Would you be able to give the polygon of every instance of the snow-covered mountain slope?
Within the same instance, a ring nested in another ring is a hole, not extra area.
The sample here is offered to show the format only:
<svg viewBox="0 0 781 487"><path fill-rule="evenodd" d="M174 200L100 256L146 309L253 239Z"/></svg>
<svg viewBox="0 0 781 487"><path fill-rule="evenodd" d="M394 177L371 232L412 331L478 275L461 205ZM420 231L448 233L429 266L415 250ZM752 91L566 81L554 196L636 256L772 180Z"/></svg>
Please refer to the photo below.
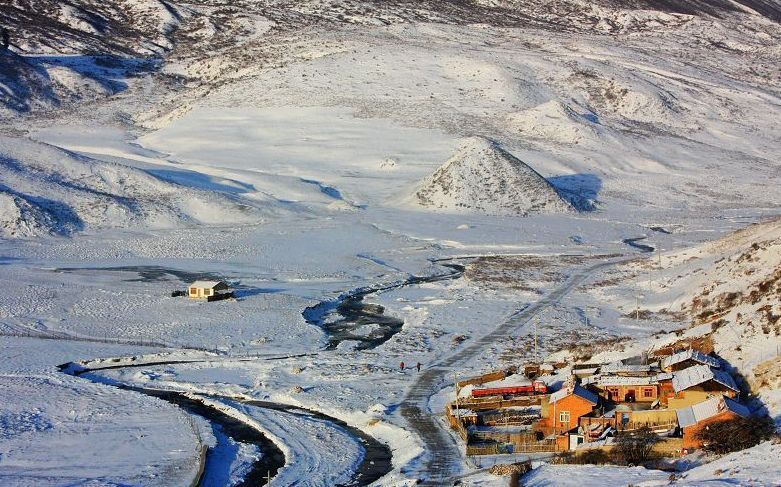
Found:
<svg viewBox="0 0 781 487"><path fill-rule="evenodd" d="M172 227L198 223L221 224L257 222L260 218L259 211L216 194L182 187L159 179L141 170L91 159L48 145L11 137L0 137L0 237L21 237L45 234L69 234L86 229L128 227Z"/></svg>
<svg viewBox="0 0 781 487"><path fill-rule="evenodd" d="M529 166L505 150L493 141L477 137L468 139L450 159L422 182L410 199L414 203L424 207L460 213L478 213L494 215L525 215L537 213L556 213L572 211L572 207L560 196L552 185Z"/></svg>
<svg viewBox="0 0 781 487"><path fill-rule="evenodd" d="M58 107L77 104L103 99L112 95L125 91L134 79L154 70L160 64L156 59L128 58L116 56L50 55L21 56L10 50L0 50L0 117L11 119L19 114L45 112Z"/></svg>
<svg viewBox="0 0 781 487"><path fill-rule="evenodd" d="M781 414L781 217L745 228L713 241L683 250L669 252L627 265L611 277L617 285L592 289L592 293L633 310L636 296L642 296L641 309L666 316L673 315L690 324L685 336L709 338L715 352L734 366L775 415ZM663 335L663 341L674 343L682 334ZM655 348L665 344L654 342L651 347ZM655 319L653 313L644 319Z"/></svg>
<svg viewBox="0 0 781 487"><path fill-rule="evenodd" d="M709 17L722 18L729 15L740 14L761 16L776 21L781 19L781 3L771 0L696 0L692 1L670 0L633 0L629 1L609 0L573 0L533 2L526 0L479 0L478 3L489 6L499 7L518 12L554 23L577 28L607 32L618 32L635 31L643 29L656 29L680 25L688 21L693 17Z"/></svg>
<svg viewBox="0 0 781 487"><path fill-rule="evenodd" d="M672 310L684 312L693 319L693 326L700 325L712 334L715 351L735 366L744 375L754 391L761 393L772 410L781 413L781 314L781 218L755 225L715 241L690 250L662 257L663 268L657 277L662 288L661 296L676 297L671 300Z"/></svg>

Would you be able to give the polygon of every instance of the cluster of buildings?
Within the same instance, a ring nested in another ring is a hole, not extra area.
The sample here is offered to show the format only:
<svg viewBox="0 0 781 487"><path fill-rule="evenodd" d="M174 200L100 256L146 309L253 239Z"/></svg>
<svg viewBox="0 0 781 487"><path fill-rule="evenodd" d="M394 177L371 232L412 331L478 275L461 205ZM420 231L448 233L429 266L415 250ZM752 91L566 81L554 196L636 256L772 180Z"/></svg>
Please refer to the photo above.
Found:
<svg viewBox="0 0 781 487"><path fill-rule="evenodd" d="M578 364L573 367L572 373L558 391L524 398L527 403L533 400L538 406L536 421L528 422L527 432L522 441L510 449L521 452L528 444L541 442L551 447L553 451L575 450L593 447L610 447L614 433L648 427L660 436L659 453L669 455L682 454L702 446L698 433L710 423L749 416L749 409L737 401L739 389L731 375L721 367L720 361L714 357L696 350L688 349L651 361L643 357L603 364ZM459 414L465 417L472 415L471 421L476 428L483 422L479 417L490 415L492 411L463 411L464 407L487 402L488 398L482 397L468 402L462 400ZM467 444L478 444L481 439L490 438L485 444L491 444L491 435L485 433L486 428L479 434L469 435L469 425L465 422ZM513 401L509 396L493 403L502 409L502 402ZM526 451L541 451L533 448Z"/></svg>

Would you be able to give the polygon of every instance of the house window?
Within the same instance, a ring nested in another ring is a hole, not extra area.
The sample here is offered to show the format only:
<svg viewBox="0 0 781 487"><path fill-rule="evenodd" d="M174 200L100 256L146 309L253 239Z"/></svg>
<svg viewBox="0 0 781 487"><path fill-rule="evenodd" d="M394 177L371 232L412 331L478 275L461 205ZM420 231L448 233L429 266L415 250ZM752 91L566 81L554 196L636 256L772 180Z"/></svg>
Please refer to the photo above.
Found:
<svg viewBox="0 0 781 487"><path fill-rule="evenodd" d="M654 389L652 388L643 388L643 397L646 398L653 398L654 396Z"/></svg>
<svg viewBox="0 0 781 487"><path fill-rule="evenodd" d="M207 296L213 295L212 294L212 290L210 289L205 289L204 291L204 295Z"/></svg>
<svg viewBox="0 0 781 487"><path fill-rule="evenodd" d="M190 288L190 295L197 295L197 288Z"/></svg>
<svg viewBox="0 0 781 487"><path fill-rule="evenodd" d="M568 411L561 411L559 414L559 419L560 423L564 424L569 425L570 419L570 412Z"/></svg>

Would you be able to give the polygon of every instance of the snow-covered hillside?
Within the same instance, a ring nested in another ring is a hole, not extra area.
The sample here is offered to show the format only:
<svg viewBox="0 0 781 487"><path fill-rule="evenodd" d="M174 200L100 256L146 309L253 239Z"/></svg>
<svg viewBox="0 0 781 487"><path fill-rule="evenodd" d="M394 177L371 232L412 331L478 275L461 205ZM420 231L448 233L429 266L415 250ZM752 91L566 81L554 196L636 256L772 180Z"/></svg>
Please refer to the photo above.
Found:
<svg viewBox="0 0 781 487"><path fill-rule="evenodd" d="M754 225L716 240L683 250L665 252L618 269L605 282L614 281L615 285L594 288L591 294L622 306L630 315L635 304L635 296L642 296L640 307L646 320L655 318L645 312L659 313L660 318L671 315L688 326L685 337L709 337L715 352L735 367L738 373L745 377L748 386L761 397L774 415L781 420L781 219L776 218ZM662 341L649 344L655 348L680 339L681 333L660 336Z"/></svg>
<svg viewBox="0 0 781 487"><path fill-rule="evenodd" d="M0 346L0 483L30 485L32 478L62 483L185 485L201 474L201 485L235 485L252 469L251 485L259 485L279 461L275 485L414 485L448 485L480 478L436 422L454 377L522 363L538 353L627 355L707 334L718 353L741 372L773 414L778 415L779 222L773 221L718 240L726 234L781 212L781 30L778 0L298 0L78 0L13 0L0 7L0 26L9 28L11 47L0 52L0 333L9 346ZM691 471L693 481L750 481L773 468L737 455L728 460L744 469ZM618 484L669 481L669 472L589 467L581 473ZM208 303L173 294L202 279L227 280L236 298ZM108 368L67 378L54 367L69 361ZM156 399L161 388L170 399L208 402L185 413ZM661 256L619 265L650 247L665 248ZM565 471L545 467L534 481L548 485ZM55 455L64 433L74 438L66 457ZM134 413L149 405L165 428ZM114 452L101 464L93 461L100 448ZM754 450L768 457L779 449L766 445ZM115 384L143 388L117 392ZM94 429L80 419L98 418Z"/></svg>
<svg viewBox="0 0 781 487"><path fill-rule="evenodd" d="M67 235L87 229L127 227L152 227L159 228L198 224L249 223L259 221L260 213L257 209L212 193L194 190L163 181L141 170L88 158L49 145L18 138L0 136L0 234L4 237L25 237L49 234Z"/></svg>
<svg viewBox="0 0 781 487"><path fill-rule="evenodd" d="M536 213L551 213L572 211L570 205L562 199L553 186L529 166L499 146L496 142L480 138L472 138L467 140L449 160L421 183L412 196L413 202L424 207L447 211L499 215L526 215Z"/></svg>

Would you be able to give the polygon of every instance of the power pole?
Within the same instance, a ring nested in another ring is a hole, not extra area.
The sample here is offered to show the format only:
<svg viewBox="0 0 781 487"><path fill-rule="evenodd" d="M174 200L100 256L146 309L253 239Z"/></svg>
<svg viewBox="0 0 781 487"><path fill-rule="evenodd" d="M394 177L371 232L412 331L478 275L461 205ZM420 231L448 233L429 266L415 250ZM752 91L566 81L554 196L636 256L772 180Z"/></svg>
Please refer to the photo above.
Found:
<svg viewBox="0 0 781 487"><path fill-rule="evenodd" d="M651 270L649 266L648 273L648 289L650 293L652 291L652 287Z"/></svg>
<svg viewBox="0 0 781 487"><path fill-rule="evenodd" d="M458 385L457 374L454 370L454 380L455 394L456 414L456 418L459 423L460 423L459 398L459 390Z"/></svg>
<svg viewBox="0 0 781 487"><path fill-rule="evenodd" d="M269 485L271 482L272 477L270 471L267 471L266 480L266 485Z"/></svg>
<svg viewBox="0 0 781 487"><path fill-rule="evenodd" d="M639 296L636 295L636 310L635 317L637 323L639 320Z"/></svg>

